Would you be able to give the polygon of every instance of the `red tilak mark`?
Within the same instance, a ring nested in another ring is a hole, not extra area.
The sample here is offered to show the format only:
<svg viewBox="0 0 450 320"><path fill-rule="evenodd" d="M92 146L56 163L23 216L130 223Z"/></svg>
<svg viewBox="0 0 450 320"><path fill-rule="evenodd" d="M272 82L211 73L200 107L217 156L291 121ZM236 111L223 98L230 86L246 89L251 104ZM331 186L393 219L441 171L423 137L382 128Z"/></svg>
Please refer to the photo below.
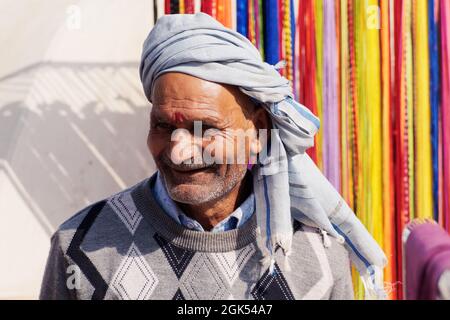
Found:
<svg viewBox="0 0 450 320"><path fill-rule="evenodd" d="M172 120L176 123L183 122L184 120L184 115L179 112L175 112L172 117Z"/></svg>

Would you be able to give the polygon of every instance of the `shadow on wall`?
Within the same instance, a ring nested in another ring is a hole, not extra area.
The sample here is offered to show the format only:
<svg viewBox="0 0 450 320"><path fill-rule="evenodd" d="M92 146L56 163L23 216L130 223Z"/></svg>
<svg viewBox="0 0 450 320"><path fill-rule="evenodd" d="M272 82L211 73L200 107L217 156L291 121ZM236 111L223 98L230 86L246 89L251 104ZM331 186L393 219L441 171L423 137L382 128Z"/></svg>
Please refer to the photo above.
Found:
<svg viewBox="0 0 450 320"><path fill-rule="evenodd" d="M116 64L100 63L42 63L30 66L0 79L0 168L39 222L49 235L66 219L87 205L134 184L152 174L156 168L146 146L150 106L143 94L138 75L138 62Z"/></svg>

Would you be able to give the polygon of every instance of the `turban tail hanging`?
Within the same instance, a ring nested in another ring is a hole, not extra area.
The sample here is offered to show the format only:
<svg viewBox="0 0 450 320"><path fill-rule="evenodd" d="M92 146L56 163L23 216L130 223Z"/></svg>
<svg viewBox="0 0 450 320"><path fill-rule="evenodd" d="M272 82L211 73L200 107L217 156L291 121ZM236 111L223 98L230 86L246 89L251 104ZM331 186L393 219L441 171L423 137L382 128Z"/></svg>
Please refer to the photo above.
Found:
<svg viewBox="0 0 450 320"><path fill-rule="evenodd" d="M146 97L151 101L151 90L157 77L168 72L180 72L209 81L238 86L241 91L259 102L267 111L271 118L274 129L278 129L272 134L270 146L252 169L258 226L273 266L274 248L279 245L285 254L289 256L292 240L292 218L308 225L317 227L345 243L351 259L363 279L368 297L384 297L382 271L387 261L385 255L372 237L342 198L305 152L309 148L314 145L314 136L319 129L320 121L308 109L294 100L289 81L280 75L274 66L262 61L261 55L248 39L236 32L226 28L207 14L199 13L193 15L184 15L174 14L161 17L157 22L144 43L140 68L140 75Z"/></svg>

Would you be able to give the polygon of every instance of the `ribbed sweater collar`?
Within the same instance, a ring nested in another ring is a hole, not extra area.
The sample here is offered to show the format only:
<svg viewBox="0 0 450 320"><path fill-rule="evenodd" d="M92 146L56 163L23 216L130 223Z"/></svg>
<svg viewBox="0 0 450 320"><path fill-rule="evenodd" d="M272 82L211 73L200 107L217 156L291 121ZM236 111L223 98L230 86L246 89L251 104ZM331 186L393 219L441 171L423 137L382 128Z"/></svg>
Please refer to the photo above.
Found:
<svg viewBox="0 0 450 320"><path fill-rule="evenodd" d="M156 179L156 174L151 177L143 181L134 187L131 193L132 197L137 209L143 216L146 221L152 225L159 234L175 245L182 248L195 251L214 252L224 252L237 250L244 247L257 239L257 234L256 215L253 215L242 227L229 231L212 233L196 231L188 229L177 223L163 211L155 199L152 194L151 189Z"/></svg>

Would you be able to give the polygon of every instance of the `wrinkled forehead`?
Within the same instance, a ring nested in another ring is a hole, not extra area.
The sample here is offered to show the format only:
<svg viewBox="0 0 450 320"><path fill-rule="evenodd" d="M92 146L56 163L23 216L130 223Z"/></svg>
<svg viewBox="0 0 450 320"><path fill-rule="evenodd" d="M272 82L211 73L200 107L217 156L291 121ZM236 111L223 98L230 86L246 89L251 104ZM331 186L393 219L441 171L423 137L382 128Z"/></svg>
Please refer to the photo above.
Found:
<svg viewBox="0 0 450 320"><path fill-rule="evenodd" d="M225 85L201 79L187 74L176 72L170 72L160 75L155 81L152 90L152 104L161 104L168 100L186 99L187 100L200 100L212 102L217 102L221 99L224 99L228 90Z"/></svg>
<svg viewBox="0 0 450 320"><path fill-rule="evenodd" d="M196 106L197 108L216 109L219 114L227 115L227 112L231 112L238 108L242 113L242 109L253 103L248 96L241 92L238 87L209 81L196 77L182 73L174 72L169 72L163 74L156 79L153 86L152 95L152 100L153 106L158 108L182 106Z"/></svg>

